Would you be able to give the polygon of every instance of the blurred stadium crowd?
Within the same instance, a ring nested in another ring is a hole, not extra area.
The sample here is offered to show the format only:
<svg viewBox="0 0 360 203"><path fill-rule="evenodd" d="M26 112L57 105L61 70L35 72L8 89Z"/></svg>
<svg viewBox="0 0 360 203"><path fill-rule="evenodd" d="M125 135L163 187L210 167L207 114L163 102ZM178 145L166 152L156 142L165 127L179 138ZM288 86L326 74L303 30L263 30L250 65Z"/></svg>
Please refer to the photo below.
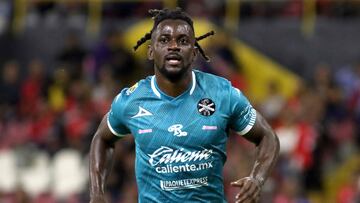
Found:
<svg viewBox="0 0 360 203"><path fill-rule="evenodd" d="M152 65L145 60L137 60L132 52L122 47L122 32L112 31L101 37L95 38L92 46L87 46L80 41L81 36L71 33L66 38L66 43L50 61L37 56L25 62L13 57L3 58L0 68L1 73L0 84L0 202L17 202L21 203L34 202L44 203L53 202L66 202L73 203L88 202L88 168L87 155L92 137L101 119L107 112L114 96L124 87L129 86L152 73ZM297 90L291 97L287 98L280 94L278 85L275 81L268 83L268 95L265 100L253 104L266 117L276 131L281 141L281 155L272 175L264 186L262 202L288 203L297 202L326 202L349 203L360 202L360 168L357 161L360 143L360 57L358 61L331 69L325 61L312 68L312 77L299 81ZM135 203L137 196L134 174L134 142L129 136L117 145L115 152L115 159L112 172L108 178L107 191L111 202ZM224 169L224 183L228 201L232 203L237 188L231 188L229 182L248 174L253 162L255 147L233 134L229 139L227 151L228 159ZM226 77L246 94L249 79L243 76L241 70L227 44L226 42L205 48L213 62L207 63L199 59L196 66L201 70ZM71 22L76 24L79 15L86 15L87 4L82 1L69 3L65 0L59 3L54 1L44 2L35 0L28 4L30 24L41 18L48 18L49 22L56 16L73 18ZM244 1L241 10L241 18L302 16L302 1L290 1ZM120 3L108 3L103 6L103 20L136 20L147 16L147 9L162 6L162 2L155 1L148 3L127 1ZM342 19L350 17L360 17L359 1L341 1L317 0L317 14ZM225 1L180 1L179 5L186 9L192 16L201 17L210 16L216 21L224 16ZM6 19L11 19L13 6L12 1L2 1L0 5L2 33L7 33L11 30Z"/></svg>

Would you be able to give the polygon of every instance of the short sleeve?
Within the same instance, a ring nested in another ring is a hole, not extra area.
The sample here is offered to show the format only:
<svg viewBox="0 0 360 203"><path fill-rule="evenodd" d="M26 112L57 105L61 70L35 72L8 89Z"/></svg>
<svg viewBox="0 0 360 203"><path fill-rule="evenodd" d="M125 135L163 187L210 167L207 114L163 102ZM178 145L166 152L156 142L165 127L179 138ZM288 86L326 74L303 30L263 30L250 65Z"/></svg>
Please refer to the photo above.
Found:
<svg viewBox="0 0 360 203"><path fill-rule="evenodd" d="M232 87L231 86L230 95L230 114L231 112L230 121L230 128L236 131L239 135L244 135L250 131L254 125L256 120L256 111L245 96L242 93L239 89Z"/></svg>
<svg viewBox="0 0 360 203"><path fill-rule="evenodd" d="M113 101L110 109L108 113L107 122L107 124L111 132L115 135L119 137L123 137L125 135L130 133L130 131L126 126L125 120L123 115L124 115L125 102L123 101L123 97L121 92L120 94L115 97Z"/></svg>

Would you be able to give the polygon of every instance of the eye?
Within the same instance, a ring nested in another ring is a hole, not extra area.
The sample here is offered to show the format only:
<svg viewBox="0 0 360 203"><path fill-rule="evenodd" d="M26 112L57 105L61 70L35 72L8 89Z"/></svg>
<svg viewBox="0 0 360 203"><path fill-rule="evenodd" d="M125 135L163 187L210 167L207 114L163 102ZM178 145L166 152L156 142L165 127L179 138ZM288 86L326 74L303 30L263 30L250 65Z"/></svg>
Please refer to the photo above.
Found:
<svg viewBox="0 0 360 203"><path fill-rule="evenodd" d="M179 42L181 42L179 43L185 45L189 43L189 39L185 37L181 37L183 38L180 38Z"/></svg>
<svg viewBox="0 0 360 203"><path fill-rule="evenodd" d="M162 36L159 38L159 42L165 44L163 43L167 43L169 41L168 37L164 36Z"/></svg>

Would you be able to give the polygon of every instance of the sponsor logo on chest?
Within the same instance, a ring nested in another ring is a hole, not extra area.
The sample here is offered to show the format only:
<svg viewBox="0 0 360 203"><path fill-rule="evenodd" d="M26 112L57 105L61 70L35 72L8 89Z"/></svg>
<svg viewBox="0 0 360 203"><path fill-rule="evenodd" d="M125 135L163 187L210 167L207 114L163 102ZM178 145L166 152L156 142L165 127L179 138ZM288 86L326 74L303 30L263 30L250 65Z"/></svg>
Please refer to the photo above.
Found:
<svg viewBox="0 0 360 203"><path fill-rule="evenodd" d="M198 151L184 151L184 149L183 148L179 149L175 149L175 150L169 147L163 146L155 150L152 154L148 154L149 158L149 162L151 166L156 166L160 164L182 163L184 163L194 161L208 160L211 156L213 152L211 149L205 149Z"/></svg>
<svg viewBox="0 0 360 203"><path fill-rule="evenodd" d="M174 149L170 147L165 146L161 146L151 154L148 154L149 159L148 160L149 164L153 167L156 173L161 174L193 173L194 172L210 170L214 167L212 158L213 154L213 150L211 149L196 150L192 151L188 151L182 148L178 149ZM167 191L194 188L205 186L209 184L207 176L203 177L196 177L188 179L160 180L160 188Z"/></svg>
<svg viewBox="0 0 360 203"><path fill-rule="evenodd" d="M182 132L183 125L181 124L173 124L175 125L171 125L168 129L168 133L169 132L173 133L174 136L183 137L183 136L187 136L188 134L187 132L183 131Z"/></svg>

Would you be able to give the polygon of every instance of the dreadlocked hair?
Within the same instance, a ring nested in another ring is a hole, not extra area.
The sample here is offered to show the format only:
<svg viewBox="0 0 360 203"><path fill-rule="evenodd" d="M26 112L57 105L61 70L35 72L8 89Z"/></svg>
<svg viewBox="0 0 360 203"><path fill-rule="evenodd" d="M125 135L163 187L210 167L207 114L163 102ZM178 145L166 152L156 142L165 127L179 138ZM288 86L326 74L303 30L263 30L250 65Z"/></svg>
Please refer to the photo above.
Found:
<svg viewBox="0 0 360 203"><path fill-rule="evenodd" d="M167 19L179 19L184 21L188 23L194 31L193 21L192 20L188 14L184 12L181 8L177 8L173 10L169 9L166 8L161 10L155 9L151 9L148 11L154 21L154 24L150 32L146 33L141 39L139 39L134 47L133 46L135 52L142 44L151 39L151 36L154 30L155 30L159 23ZM215 34L214 30L209 32L199 37L195 38L195 47L197 47L200 53L204 58L207 62L208 61L210 60L198 42L199 41L208 37Z"/></svg>
<svg viewBox="0 0 360 203"><path fill-rule="evenodd" d="M206 55L204 51L198 42L199 41L208 37L209 36L213 35L216 33L213 31L211 31L201 36L196 38L195 46L197 47L200 53L204 58L207 62L210 62L210 58Z"/></svg>

